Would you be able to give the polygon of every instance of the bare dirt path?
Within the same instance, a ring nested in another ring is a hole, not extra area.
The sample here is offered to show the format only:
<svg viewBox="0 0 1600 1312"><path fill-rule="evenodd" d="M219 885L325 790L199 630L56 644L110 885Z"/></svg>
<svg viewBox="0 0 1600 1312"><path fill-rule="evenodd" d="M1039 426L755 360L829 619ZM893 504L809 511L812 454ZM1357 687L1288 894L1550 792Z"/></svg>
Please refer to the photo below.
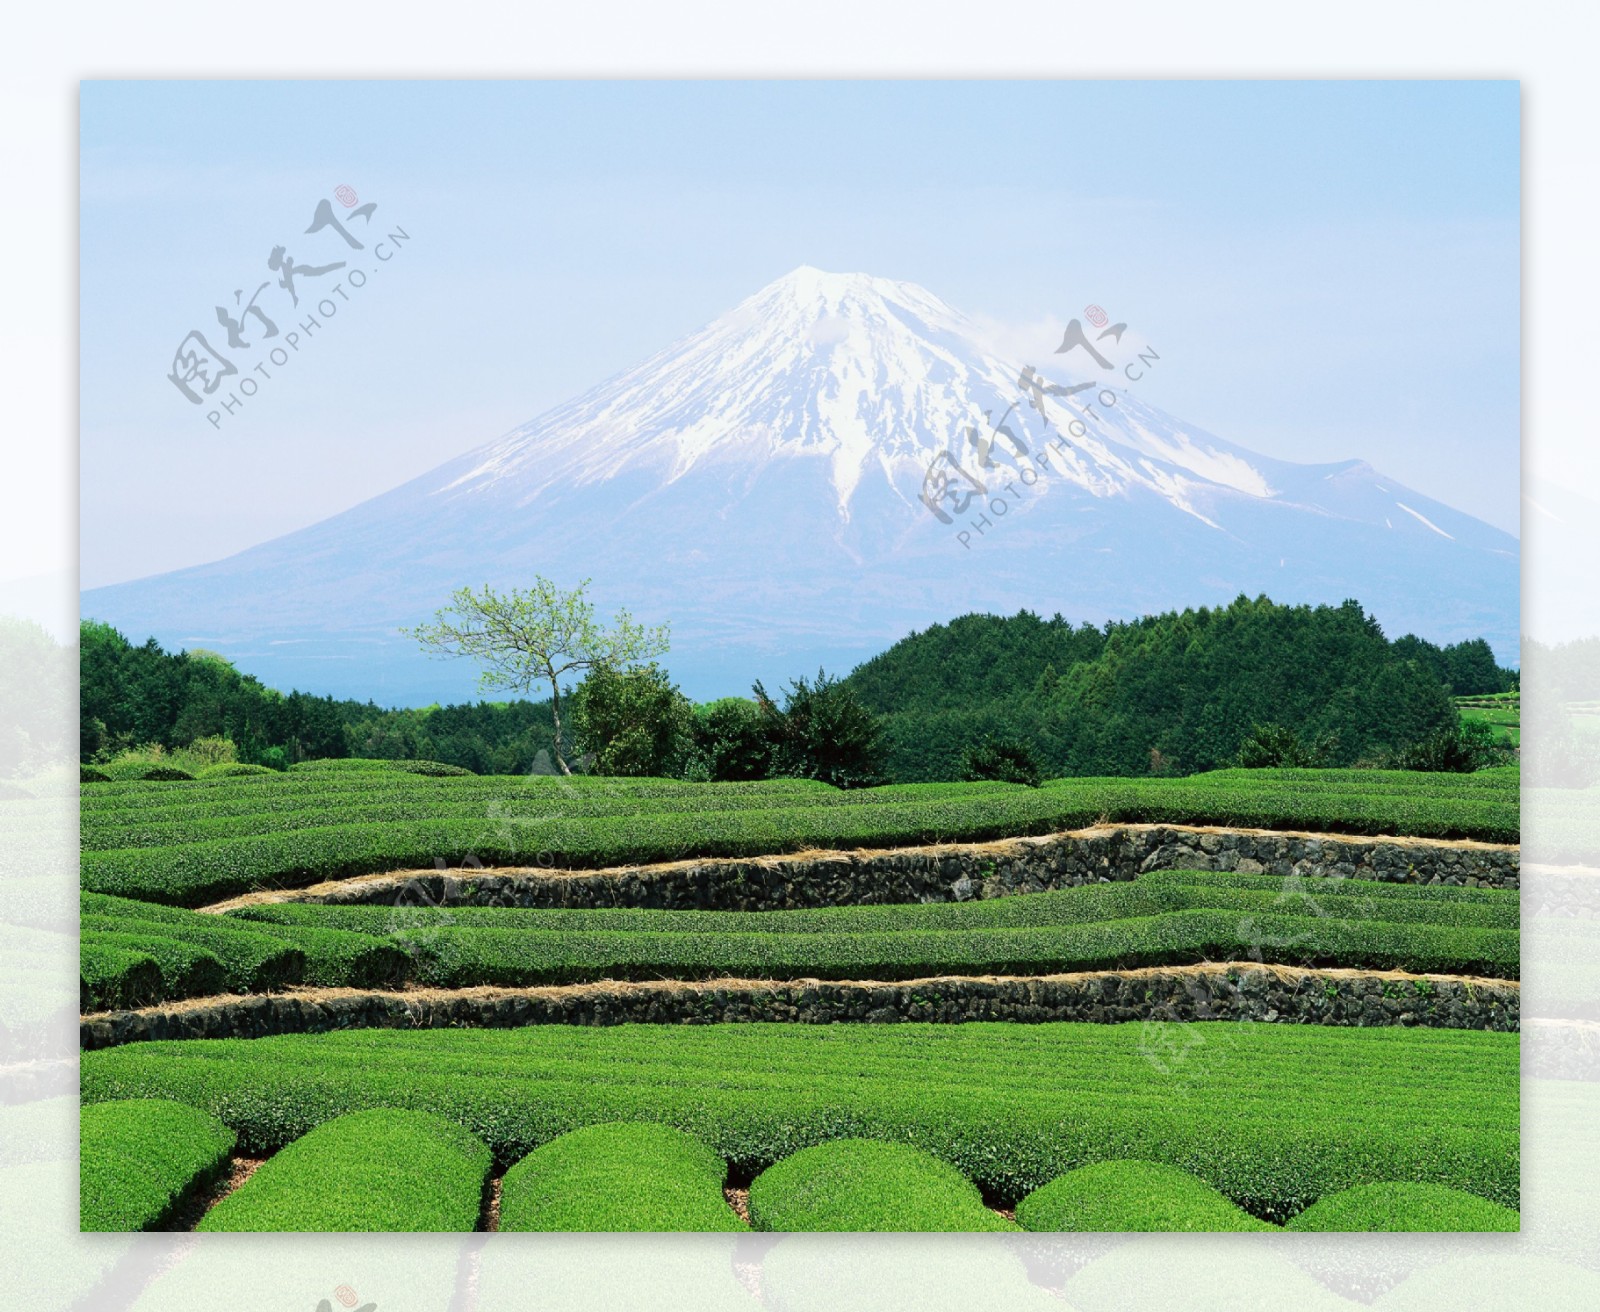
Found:
<svg viewBox="0 0 1600 1312"><path fill-rule="evenodd" d="M234 1156L225 1171L209 1189L200 1191L190 1198L162 1229L175 1232L194 1231L209 1211L243 1185L267 1159L243 1156Z"/></svg>

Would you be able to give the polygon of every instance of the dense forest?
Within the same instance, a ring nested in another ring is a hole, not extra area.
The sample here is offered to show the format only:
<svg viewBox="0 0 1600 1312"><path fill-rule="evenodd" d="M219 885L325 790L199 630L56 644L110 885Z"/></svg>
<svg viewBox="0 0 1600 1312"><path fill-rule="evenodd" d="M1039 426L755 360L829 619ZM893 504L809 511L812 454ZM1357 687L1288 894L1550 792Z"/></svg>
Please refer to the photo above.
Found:
<svg viewBox="0 0 1600 1312"><path fill-rule="evenodd" d="M1026 745L1045 775L1187 773L1230 764L1257 725L1287 728L1328 766L1376 762L1457 722L1451 696L1506 691L1517 685L1517 672L1500 668L1482 639L1442 648L1410 635L1391 642L1356 601L1334 606L1287 606L1242 596L1228 606L1162 614L1098 629L1023 612L1010 618L972 614L912 635L854 671L846 682L882 720L887 746L886 773L906 782L958 777L971 745L990 737Z"/></svg>
<svg viewBox="0 0 1600 1312"><path fill-rule="evenodd" d="M431 759L464 766L480 773L519 773L529 771L541 750L548 752L552 739L549 703L520 701L388 710L375 704L269 689L216 654L201 650L168 654L153 638L136 647L111 626L85 621L80 628L80 761L104 761L122 751L156 745L171 752L201 739L219 737L234 743L238 761L277 768L306 759L356 756L389 759Z"/></svg>
<svg viewBox="0 0 1600 1312"><path fill-rule="evenodd" d="M753 698L724 698L685 717L683 769L709 771L711 777L748 777L767 769L794 770L804 755L790 739L822 721L810 706L849 718L852 704L866 708L851 733L869 737L862 719L877 718L871 775L901 781L957 779L971 773L974 753L1029 756L1044 775L1186 773L1231 763L1257 728L1268 725L1329 765L1375 762L1457 723L1450 697L1514 688L1517 673L1498 667L1481 639L1442 648L1409 635L1391 642L1359 605L1294 607L1241 597L1229 606L1172 613L1096 628L1024 612L1008 618L972 614L909 636L843 679L791 687L784 718L758 684ZM277 768L305 759L351 756L442 761L484 773L525 773L547 758L553 745L549 704L525 700L405 709L269 689L216 654L201 650L169 653L152 639L138 646L108 625L86 622L81 627L80 760L101 763L135 750L181 751L197 743L226 743L230 759Z"/></svg>

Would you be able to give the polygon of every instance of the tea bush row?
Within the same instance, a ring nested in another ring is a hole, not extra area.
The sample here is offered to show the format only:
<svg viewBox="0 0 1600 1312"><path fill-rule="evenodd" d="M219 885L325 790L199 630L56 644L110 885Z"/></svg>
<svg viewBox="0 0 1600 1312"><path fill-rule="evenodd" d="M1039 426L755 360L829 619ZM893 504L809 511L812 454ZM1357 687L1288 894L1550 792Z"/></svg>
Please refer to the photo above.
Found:
<svg viewBox="0 0 1600 1312"><path fill-rule="evenodd" d="M1268 1231L1276 1228L1254 1217L1213 1188L1186 1171L1160 1162L1119 1160L1094 1163L1065 1173L1028 1195L1016 1207L1017 1221L1026 1230L1049 1232L1175 1232Z"/></svg>
<svg viewBox="0 0 1600 1312"><path fill-rule="evenodd" d="M80 1231L130 1231L156 1228L166 1222L181 1204L216 1178L228 1161L235 1143L235 1133L211 1115L172 1100L138 1100L96 1103L83 1108L79 1120Z"/></svg>
<svg viewBox="0 0 1600 1312"><path fill-rule="evenodd" d="M977 841L1081 827L1098 821L1200 824L1515 839L1517 804L1426 799L1278 794L1218 785L1164 790L1123 784L1081 789L1023 789L868 805L790 806L728 811L641 811L606 817L551 817L516 823L492 816L339 825L337 807L332 807L328 826L273 834L247 817L237 817L238 837L83 853L81 881L86 889L182 905L198 905L259 887L304 885L327 879L438 864L517 865L535 859L571 868L593 868L695 857L750 856L823 847L881 847L957 841Z"/></svg>
<svg viewBox="0 0 1600 1312"><path fill-rule="evenodd" d="M1519 1201L1519 1036L1456 1030L1258 1025L971 1024L963 1025L536 1026L512 1030L347 1031L256 1039L141 1043L82 1054L84 1102L146 1097L172 1098L211 1112L238 1131L242 1152L266 1154L345 1112L382 1107L428 1110L471 1130L507 1165L569 1130L610 1121L656 1121L695 1135L739 1173L752 1175L805 1147L846 1136L907 1142L948 1162L1001 1204L1012 1203L1069 1170L1103 1159L1144 1159L1185 1169L1256 1216L1281 1221L1335 1190L1396 1179L1444 1185L1514 1208Z"/></svg>
<svg viewBox="0 0 1600 1312"><path fill-rule="evenodd" d="M411 980L439 987L559 985L609 979L914 979L949 974L1030 975L1177 965L1258 957L1271 963L1518 978L1519 952L1517 931L1262 914L1243 918L1235 912L1201 910L1076 925L980 930L908 930L874 933L682 933L639 931L605 933L454 927L402 931L395 936L412 954Z"/></svg>
<svg viewBox="0 0 1600 1312"><path fill-rule="evenodd" d="M935 1232L1015 1231L1018 1227L984 1206L977 1187L955 1167L910 1144L846 1138L808 1147L772 1165L754 1180L749 1191L749 1207L753 1228L770 1231L843 1232L904 1231Z"/></svg>
<svg viewBox="0 0 1600 1312"><path fill-rule="evenodd" d="M209 1211L197 1227L198 1231L421 1232L471 1231L476 1228L483 1189L491 1164L491 1152L477 1138L452 1121L418 1111L374 1109L336 1117L298 1139L259 1167L247 1182Z"/></svg>
<svg viewBox="0 0 1600 1312"><path fill-rule="evenodd" d="M727 1164L700 1141L667 1126L645 1121L593 1125L569 1132L532 1151L508 1170L502 1180L499 1227L503 1231L607 1232L743 1231L745 1227L722 1195Z"/></svg>
<svg viewBox="0 0 1600 1312"><path fill-rule="evenodd" d="M1416 885L1326 877L1289 878L1265 874L1176 870L1145 872L1135 880L1089 885L1015 896L959 902L858 905L750 912L607 907L587 909L345 904L313 902L262 903L238 908L224 918L289 925L332 927L371 935L391 934L401 930L450 927L592 932L642 931L688 933L857 933L953 929L1030 928L1128 918L1192 909L1311 915L1517 930L1520 925L1520 900L1516 891L1440 885Z"/></svg>
<svg viewBox="0 0 1600 1312"><path fill-rule="evenodd" d="M402 945L383 938L327 927L252 923L91 893L80 894L80 965L82 1010L106 1010L221 992L244 993L270 991L295 983L329 987L379 987L399 984L409 971L409 959Z"/></svg>

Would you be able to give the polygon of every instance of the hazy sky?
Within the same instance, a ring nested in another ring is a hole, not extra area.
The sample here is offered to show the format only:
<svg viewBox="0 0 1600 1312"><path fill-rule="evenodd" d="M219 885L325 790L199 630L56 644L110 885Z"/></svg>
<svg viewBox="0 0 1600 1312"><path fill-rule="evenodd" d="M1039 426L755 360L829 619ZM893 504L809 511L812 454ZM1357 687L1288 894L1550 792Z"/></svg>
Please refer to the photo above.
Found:
<svg viewBox="0 0 1600 1312"><path fill-rule="evenodd" d="M1516 83L145 83L85 83L82 92L82 582L86 588L218 558L332 514L487 441L647 356L801 263L918 282L957 307L988 319L1016 354L1050 354L1062 323L1096 301L1147 337L1163 361L1139 386L1142 398L1233 442L1294 461L1366 458L1397 481L1517 532L1519 461L1519 95ZM178 346L193 329L253 375L260 321L240 318L250 349L229 351L215 307L257 301L286 335L350 268L371 273L298 349L219 430L167 379ZM345 261L346 270L301 278L298 313L267 263L277 245L300 267ZM308 235L318 201L343 184L359 203L332 207L362 251L327 227ZM398 227L410 235L375 262L375 242Z"/></svg>

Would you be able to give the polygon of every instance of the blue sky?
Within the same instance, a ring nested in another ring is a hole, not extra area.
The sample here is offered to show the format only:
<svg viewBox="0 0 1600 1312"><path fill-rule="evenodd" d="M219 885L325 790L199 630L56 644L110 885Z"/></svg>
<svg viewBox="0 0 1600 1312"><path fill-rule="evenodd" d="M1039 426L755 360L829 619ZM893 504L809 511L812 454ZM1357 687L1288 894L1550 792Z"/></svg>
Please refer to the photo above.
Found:
<svg viewBox="0 0 1600 1312"><path fill-rule="evenodd" d="M1269 455L1308 461L1365 458L1399 481L1516 532L1519 464L1519 88L1512 82L1468 83L667 83L141 83L85 83L81 91L82 581L86 588L214 559L328 516L485 442L662 347L799 264L911 280L994 324L1017 349L1052 350L1052 327L1096 301L1141 332L1163 356L1140 395L1186 420ZM377 206L358 241L399 227L411 235L287 366L218 431L166 379L177 344L195 327L220 346L214 307L270 278L266 256L280 244L302 265L350 255L331 231L305 235L317 202L343 183Z"/></svg>

